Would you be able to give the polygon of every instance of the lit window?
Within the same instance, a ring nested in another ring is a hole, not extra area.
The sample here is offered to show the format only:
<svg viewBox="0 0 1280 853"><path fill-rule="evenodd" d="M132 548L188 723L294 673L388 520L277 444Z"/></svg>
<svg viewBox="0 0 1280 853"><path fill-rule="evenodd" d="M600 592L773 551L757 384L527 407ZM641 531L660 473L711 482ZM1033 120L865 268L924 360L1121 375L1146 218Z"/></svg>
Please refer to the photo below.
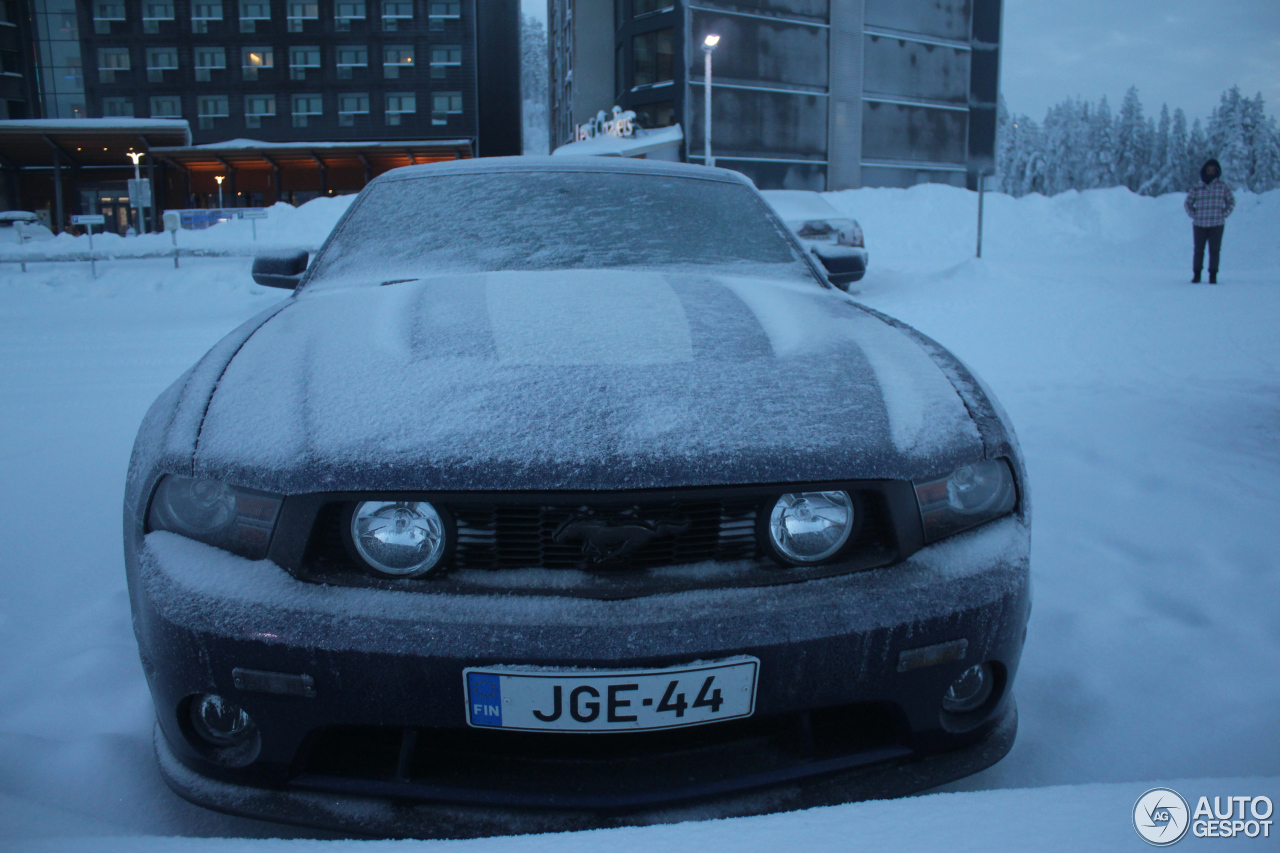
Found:
<svg viewBox="0 0 1280 853"><path fill-rule="evenodd" d="M242 51L242 75L244 80L258 80L261 72L273 68L274 64L273 48L269 47L244 47Z"/></svg>
<svg viewBox="0 0 1280 853"><path fill-rule="evenodd" d="M111 21L122 21L126 20L125 4L116 0L98 0L93 5L93 14L96 34L111 34Z"/></svg>
<svg viewBox="0 0 1280 853"><path fill-rule="evenodd" d="M390 45L384 47L384 77L388 79L398 78L401 74L401 69L411 69L414 61L413 46Z"/></svg>

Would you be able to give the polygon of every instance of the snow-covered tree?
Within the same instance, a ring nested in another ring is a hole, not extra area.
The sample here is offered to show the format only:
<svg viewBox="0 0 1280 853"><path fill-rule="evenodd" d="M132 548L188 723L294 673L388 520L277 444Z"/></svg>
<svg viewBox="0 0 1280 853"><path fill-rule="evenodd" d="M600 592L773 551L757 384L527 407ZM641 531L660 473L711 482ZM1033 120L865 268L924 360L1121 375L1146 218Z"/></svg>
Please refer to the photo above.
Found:
<svg viewBox="0 0 1280 853"><path fill-rule="evenodd" d="M1142 184L1148 172L1151 156L1147 125L1143 115L1143 111L1136 87L1130 87L1126 94L1119 113L1115 119L1114 140L1115 151L1114 176L1116 182L1136 192Z"/></svg>
<svg viewBox="0 0 1280 853"><path fill-rule="evenodd" d="M546 29L541 19L521 14L521 84L524 154L548 154L548 132L547 125L549 112L548 93L548 57Z"/></svg>

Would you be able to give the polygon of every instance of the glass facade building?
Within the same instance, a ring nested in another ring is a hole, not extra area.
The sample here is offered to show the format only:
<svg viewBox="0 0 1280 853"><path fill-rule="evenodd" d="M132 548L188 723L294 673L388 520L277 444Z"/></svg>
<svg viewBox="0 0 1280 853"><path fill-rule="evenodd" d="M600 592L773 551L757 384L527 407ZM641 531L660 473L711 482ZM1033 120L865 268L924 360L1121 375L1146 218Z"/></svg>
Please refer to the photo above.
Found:
<svg viewBox="0 0 1280 853"><path fill-rule="evenodd" d="M993 170L1002 0L939 3L932 0L642 0L548 0L552 149L572 140L575 126L615 104L635 112L639 125L652 128L679 123L685 132L685 160L701 163L704 143L704 71L702 41L708 33L721 36L713 57L712 139L715 164L747 173L761 188L832 189L939 182L975 188L979 174Z"/></svg>

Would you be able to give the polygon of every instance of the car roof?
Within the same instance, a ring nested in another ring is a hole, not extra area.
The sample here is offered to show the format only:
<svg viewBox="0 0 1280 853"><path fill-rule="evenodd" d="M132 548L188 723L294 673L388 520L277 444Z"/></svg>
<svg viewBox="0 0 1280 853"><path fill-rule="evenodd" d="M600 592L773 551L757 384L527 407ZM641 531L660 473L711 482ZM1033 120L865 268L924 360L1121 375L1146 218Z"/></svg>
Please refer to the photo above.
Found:
<svg viewBox="0 0 1280 853"><path fill-rule="evenodd" d="M40 218L35 213L26 211L2 211L0 214L0 222L14 222L18 221L35 222Z"/></svg>
<svg viewBox="0 0 1280 853"><path fill-rule="evenodd" d="M562 172L645 174L739 183L754 188L754 184L746 176L728 169L710 168L700 165L632 158L577 156L516 156L510 157L478 158L404 167L392 170L378 177L375 182L406 180L450 174Z"/></svg>

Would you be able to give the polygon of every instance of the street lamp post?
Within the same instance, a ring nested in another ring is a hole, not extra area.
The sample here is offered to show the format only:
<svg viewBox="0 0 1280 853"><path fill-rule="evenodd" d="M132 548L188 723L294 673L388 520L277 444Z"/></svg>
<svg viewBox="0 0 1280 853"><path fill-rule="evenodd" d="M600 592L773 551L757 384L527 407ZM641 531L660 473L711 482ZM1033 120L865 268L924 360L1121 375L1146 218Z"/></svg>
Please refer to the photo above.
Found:
<svg viewBox="0 0 1280 853"><path fill-rule="evenodd" d="M714 167L715 162L711 152L711 127L712 123L711 102L712 70L712 54L720 39L719 35L709 34L705 37L702 48L705 56L704 81L705 126L704 135L705 148L704 153L704 161L707 166Z"/></svg>
<svg viewBox="0 0 1280 853"><path fill-rule="evenodd" d="M223 197L222 184L225 177L220 175L214 177L218 185L219 205L219 209L222 209L223 205Z"/></svg>
<svg viewBox="0 0 1280 853"><path fill-rule="evenodd" d="M134 199L131 192L131 201L132 205L137 211L138 233L142 234L145 230L144 201L141 197ZM145 152L139 152L129 151L125 153L131 159L134 169L135 174L133 187L137 188L140 184L140 175L139 162L142 157L145 156Z"/></svg>

